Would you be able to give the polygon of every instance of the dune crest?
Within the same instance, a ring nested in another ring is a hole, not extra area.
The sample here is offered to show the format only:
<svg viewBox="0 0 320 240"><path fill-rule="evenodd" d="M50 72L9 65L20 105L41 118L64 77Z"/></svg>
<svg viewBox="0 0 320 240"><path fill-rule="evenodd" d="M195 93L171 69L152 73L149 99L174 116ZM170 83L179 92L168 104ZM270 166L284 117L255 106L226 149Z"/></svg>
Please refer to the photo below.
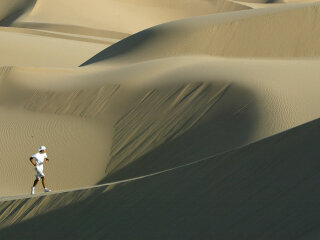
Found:
<svg viewBox="0 0 320 240"><path fill-rule="evenodd" d="M203 16L181 20L174 22L157 26L143 31L127 38L117 43L106 49L89 59L79 66L84 66L95 63L101 65L105 61L112 64L114 62L120 64L141 61L146 61L154 59L185 55L207 55L224 57L267 58L318 57L320 54L320 47L316 36L319 35L320 29L318 24L320 16L319 11L320 7L319 3L292 5L275 8L240 11L235 14L231 13Z"/></svg>
<svg viewBox="0 0 320 240"><path fill-rule="evenodd" d="M121 183L115 183L36 197L23 197L15 199L2 200L0 207L2 214L0 219L2 223L0 236L14 238L35 236L38 224L47 223L41 229L48 234L48 239L55 239L62 236L66 239L106 236L112 238L146 238L165 239L181 238L192 239L196 237L206 239L211 237L237 239L240 234L256 239L279 238L287 239L292 237L313 235L317 231L317 227L308 228L317 224L314 212L319 196L318 192L310 191L317 188L318 150L314 140L318 141L319 122L318 120L239 149L186 166L143 178ZM135 206L135 211L122 207L128 204ZM25 214L21 210L22 206L30 210ZM153 223L158 221L167 223L156 226ZM65 223L57 226L56 221ZM17 212L13 217L9 212ZM96 222L97 218L105 220ZM300 149L303 141L304 148ZM273 232L273 228L280 229ZM81 227L84 223L86 228ZM134 229L129 226L135 225Z"/></svg>
<svg viewBox="0 0 320 240"><path fill-rule="evenodd" d="M40 236L50 239L305 239L316 239L320 237L317 225L318 193L320 96L319 92L320 58L320 1L274 0L94 0L89 2L84 0L3 0L0 6L0 239L34 239ZM49 162L44 165L47 185L53 192L45 194L39 183L35 195L29 195L35 173L29 159L43 144L47 147Z"/></svg>

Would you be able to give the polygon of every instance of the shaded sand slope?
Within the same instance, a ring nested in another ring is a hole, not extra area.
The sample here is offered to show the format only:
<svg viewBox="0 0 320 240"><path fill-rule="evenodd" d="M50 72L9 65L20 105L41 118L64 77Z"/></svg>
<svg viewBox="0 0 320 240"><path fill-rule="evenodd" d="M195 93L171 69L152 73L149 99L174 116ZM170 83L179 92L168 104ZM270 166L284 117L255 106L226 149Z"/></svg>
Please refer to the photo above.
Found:
<svg viewBox="0 0 320 240"><path fill-rule="evenodd" d="M318 3L262 10L243 11L191 18L154 27L130 37L95 56L86 63L109 59L108 64L94 64L79 68L73 68L104 48L105 44L95 42L97 35L106 41L108 33L116 38L124 37L123 32L90 27L96 20L89 24L73 28L72 23L64 19L67 26L52 20L45 31L17 28L0 28L2 56L1 54L0 100L1 166L0 183L12 179L8 184L1 186L1 195L19 194L28 192L33 179L33 168L27 160L40 144L47 145L52 162L46 168L49 186L55 189L82 187L105 181L137 176L183 164L207 155L215 154L253 142L320 117L318 88L319 64L318 59L282 60L256 60L219 58L199 55L214 55L219 51L225 56L247 56L246 51L257 57L264 57L275 50L274 57L289 56L300 57L311 50L309 56L317 56L317 43L313 42L313 34L318 34L318 27L311 19L316 20L318 16ZM45 10L38 10L56 4L70 4L62 1L49 2L39 1L32 11L23 16L48 16ZM160 2L136 1L144 6L158 8L162 4L177 10L179 6L168 1ZM229 2L213 1L215 7L228 9ZM267 32L278 35L277 41L265 38ZM253 40L256 33L251 29L257 29L260 41ZM291 33L301 32L298 42ZM104 1L98 1L93 5L96 10ZM7 65L32 66L37 67L6 67ZM60 33L52 31L51 27L57 27ZM297 32L290 27L296 23ZM228 36L229 32L234 32L236 36ZM306 37L310 40L309 44L305 44ZM205 0L203 7L210 3Z"/></svg>
<svg viewBox="0 0 320 240"><path fill-rule="evenodd" d="M2 115L0 130L2 134L1 167L5 174L0 175L1 183L8 178L14 179L1 188L2 195L27 193L33 178L33 169L27 159L37 145L47 144L52 162L45 167L49 186L57 190L91 185L99 181L105 182L105 169L109 179L120 179L138 176L180 165L208 155L216 154L272 135L320 117L318 87L319 65L317 61L234 60L205 57L183 57L163 59L104 70L89 67L76 69L4 68L1 89L0 107ZM14 150L18 142L20 151Z"/></svg>
<svg viewBox="0 0 320 240"><path fill-rule="evenodd" d="M318 42L320 3L295 4L291 1L271 1L249 1L240 3L222 0L92 0L54 0L21 1L15 0L0 3L0 170L0 239L34 239L41 236L51 239L106 239L301 239L317 238L319 217L319 131L320 125L319 64L320 46ZM45 168L47 183L55 192L32 196L19 194L28 194L34 178L33 168L28 159L40 145L47 145L50 161ZM256 6L264 9L243 10Z"/></svg>
<svg viewBox="0 0 320 240"><path fill-rule="evenodd" d="M3 75L1 93L1 109L4 116L0 125L0 129L3 134L2 141L9 141L1 153L1 159L14 158L14 162L2 161L2 168L8 175L12 174L17 178L2 189L3 194L12 194L27 190L31 180L31 167L27 160L32 151L30 147L44 141L52 152L53 166L49 164L47 172L53 187L60 189L72 186L82 186L92 184L104 177L104 171L108 162L110 149L118 144L127 145L126 138L119 137L120 143L112 143L114 121L127 113L131 113L133 108L145 99L153 101L166 100L158 105L166 112L164 116L169 116L170 120L161 119L158 123L156 119L159 115L153 116L149 112L148 119L139 119L147 123L136 122L125 130L125 134L134 136L136 126L141 132L146 128L150 128L151 132L141 135L137 142L130 146L131 152L137 151L136 155L141 155L152 147L192 127L219 98L228 84L220 84L215 87L207 83L176 83L168 93L169 87L156 87L157 82L153 83L153 88L141 89L141 85L136 87L121 83L109 82L105 74L97 78L94 74L81 78L78 71L68 70L43 70L26 68L3 69ZM21 151L15 152L13 157L15 142L19 142ZM191 99L181 103L187 95L191 95ZM146 114L149 109L147 108L141 112L135 114ZM21 133L23 126L30 130ZM159 131L154 143L154 135L155 131ZM91 77L95 79L90 83L86 80ZM204 104L198 108L193 108L197 104ZM30 169L30 175L26 173L26 169ZM3 180L9 176L3 174ZM141 142L147 142L140 147ZM123 71L117 71L116 75ZM11 171L14 166L15 172ZM56 172L61 174L51 174ZM153 92L157 94L149 94Z"/></svg>
<svg viewBox="0 0 320 240"><path fill-rule="evenodd" d="M320 28L318 23L320 20L320 3L311 3L307 4L301 4L287 5L275 8L249 10L232 13L227 13L196 17L177 21L157 26L143 31L127 38L117 43L106 49L82 64L82 66L106 60L110 63L122 63L142 61L173 56L189 55L193 55L197 54L230 57L281 58L300 57L315 57L320 55L320 47L318 39L320 32Z"/></svg>
<svg viewBox="0 0 320 240"><path fill-rule="evenodd" d="M44 235L49 239L55 239L61 237L65 239L107 238L118 239L235 239L303 239L308 239L308 235L318 229L319 213L319 171L318 150L320 121L316 120L306 124L242 148L187 166L157 175L110 186L104 186L44 196L5 201L1 205L1 238L20 239L32 239L37 236Z"/></svg>
<svg viewBox="0 0 320 240"><path fill-rule="evenodd" d="M112 174L123 168L123 172L115 175L113 179L125 178L127 176L138 176L153 170L164 169L202 157L209 154L213 154L263 138L319 117L320 113L318 109L319 95L315 88L317 81L314 77L319 76L318 63L313 61L260 61L228 60L190 57L192 58L176 58L153 61L111 71L106 76L118 76L114 72L121 71L127 85L136 84L146 91L139 102L129 101L128 110L119 114L115 121L114 127L113 142L110 153L110 162L107 169ZM151 79L142 77L140 72L157 76L156 81ZM176 92L176 87L179 82L189 85ZM174 69L162 74L164 64ZM151 155L146 155L150 150L162 146ZM201 117L201 112L208 107L206 114ZM116 77L114 81L122 81ZM208 98L212 94L213 101ZM127 166L133 162L133 166ZM130 76L130 81L126 76Z"/></svg>
<svg viewBox="0 0 320 240"><path fill-rule="evenodd" d="M38 0L2 0L0 3L0 26L8 26L11 24L18 18L29 10L33 8L37 1Z"/></svg>

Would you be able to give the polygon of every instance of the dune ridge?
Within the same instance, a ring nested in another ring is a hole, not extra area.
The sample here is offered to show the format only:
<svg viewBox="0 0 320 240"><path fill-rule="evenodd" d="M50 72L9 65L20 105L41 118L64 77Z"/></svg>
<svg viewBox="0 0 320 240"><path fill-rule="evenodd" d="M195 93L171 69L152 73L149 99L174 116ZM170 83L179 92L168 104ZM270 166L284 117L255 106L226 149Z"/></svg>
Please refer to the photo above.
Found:
<svg viewBox="0 0 320 240"><path fill-rule="evenodd" d="M0 9L1 7L0 14L0 26L8 26L12 24L15 21L22 15L34 8L37 1L38 0L2 0L0 4Z"/></svg>
<svg viewBox="0 0 320 240"><path fill-rule="evenodd" d="M319 56L319 48L316 36L318 35L319 29L316 18L319 18L319 3L310 3L279 8L240 11L235 14L231 13L203 16L187 19L180 20L167 24L157 26L143 31L121 41L104 50L79 66L84 66L95 63L98 64L102 61L121 63L141 61L146 61L157 58L162 58L183 55L208 55L225 57L268 58L315 57ZM300 24L305 27L297 28L295 26Z"/></svg>
<svg viewBox="0 0 320 240"><path fill-rule="evenodd" d="M87 139L86 133L69 127L73 119L83 126L96 126L101 132L96 143L88 140L74 142L72 146L62 147L64 140L58 144L55 137L45 139L48 146L52 145L54 149L59 146L59 151L51 151L56 163L54 169L48 166L47 173L51 180L52 187L59 189L71 186L70 180L74 183L76 179L81 179L82 184L91 184L95 181L105 182L104 178L117 180L126 176L134 177L167 168L174 167L205 155L215 154L280 132L318 118L319 112L317 105L319 98L318 90L312 86L318 81L314 77L320 75L317 61L257 61L212 59L207 57L189 57L158 60L119 68L112 68L105 70L71 70L27 68L13 68L2 85L2 97L1 104L4 112L10 109L15 111L8 111L8 122L16 115L29 119L31 115L44 119L50 116L50 121L63 128L57 132L51 132L55 129L51 127L48 133L64 136L64 129L76 138ZM35 142L42 143L35 123L28 123L31 132L19 137L21 153L15 153L18 157L17 167L22 160L24 165L15 172L24 178L19 178L19 189L28 189L28 175L24 173L28 164L26 160L29 156L22 153L32 153L31 147ZM99 172L93 179L80 177L75 171L75 175L56 175L60 164L67 162L68 169L72 170L73 160L71 149L81 147L76 159L85 166L90 165L90 158L99 158L100 164L91 166L92 173ZM226 86L230 87L215 104L213 97ZM11 165L4 165L3 169L10 173ZM87 148L91 148L90 155L81 153ZM10 148L2 152L4 159L9 152ZM162 148L162 154L150 154ZM267 67L271 70L267 73L260 69ZM13 193L14 189L8 188L2 190ZM304 88L300 88L302 76L304 80ZM96 94L98 89L102 89L101 96ZM74 187L82 187L79 181ZM95 154L93 149L102 148ZM232 67L236 72L226 71ZM8 126L3 123L3 132ZM310 71L305 73L306 65ZM41 84L46 77L46 84ZM30 134L35 130L38 134ZM145 73L143 78L141 71ZM167 69L162 68L165 64Z"/></svg>
<svg viewBox="0 0 320 240"><path fill-rule="evenodd" d="M180 237L191 239L196 236L203 238L211 237L235 239L241 234L258 239L279 238L293 238L298 239L305 234L309 234L317 229L314 225L317 220L312 213L319 194L315 192L318 165L317 156L317 146L313 140L318 139L319 121L317 120L233 151L173 170L124 183L106 184L101 186L57 194L12 200L2 201L1 220L2 226L19 222L18 224L0 231L0 236L9 237L18 237L17 232L30 238L34 236L37 223L46 222L42 229L49 234L49 240L62 236L67 239L75 237L85 238L89 236L97 238L101 236L124 237L152 236L156 232L156 239ZM81 231L81 235L77 233L78 224L84 224L76 220L79 215L87 215L85 222L88 227ZM104 223L98 223L92 219L105 214L109 215L107 228ZM147 222L154 221L159 218L170 222L155 227ZM124 209L118 206L134 203L140 210L132 212L129 208ZM265 213L278 208L280 203L284 213L277 211L272 215ZM53 223L59 219L63 221L65 225L57 227ZM129 218L115 220L115 216L124 215L123 210ZM29 212L19 211L22 205L28 207ZM308 143L303 150L297 146L306 141ZM302 200L306 195L312 194L312 200ZM148 211L153 208L157 209L156 215ZM127 231L119 231L125 224ZM185 195L189 195L189 200L182 200ZM274 219L271 226L265 222L270 223L270 218ZM252 213L258 211L260 214L248 214L248 211ZM276 228L280 231L273 232L271 228ZM131 195L123 195L124 190ZM189 219L197 219L197 224ZM174 204L180 198L179 205ZM18 212L14 216L9 212ZM223 219L230 223L225 225ZM130 228L134 222L135 229ZM286 157L290 151L290 159ZM190 196L191 188L194 193ZM70 212L79 214L65 214ZM259 181L250 181L255 178ZM120 228L119 221L123 222ZM308 189L314 189L311 193ZM292 219L300 219L298 222ZM232 175L228 174L231 170ZM211 208L212 204L216 207Z"/></svg>
<svg viewBox="0 0 320 240"><path fill-rule="evenodd" d="M17 0L0 2L0 173L0 239L34 239L40 235L50 239L254 239L315 239L319 236L318 221L318 159L320 103L319 86L319 1L205 0L94 0L89 2L82 0L28 1ZM47 184L53 191L45 195L38 185L35 196L29 195L35 172L28 158L37 151L39 145L47 145L50 162L45 165Z"/></svg>

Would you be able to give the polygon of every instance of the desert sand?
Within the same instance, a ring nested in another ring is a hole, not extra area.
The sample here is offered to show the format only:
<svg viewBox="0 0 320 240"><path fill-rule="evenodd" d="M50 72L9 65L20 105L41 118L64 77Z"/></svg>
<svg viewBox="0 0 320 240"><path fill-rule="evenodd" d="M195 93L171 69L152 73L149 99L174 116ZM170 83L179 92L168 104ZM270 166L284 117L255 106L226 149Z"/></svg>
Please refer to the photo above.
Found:
<svg viewBox="0 0 320 240"><path fill-rule="evenodd" d="M91 1L77 0L3 0L0 4L0 233L0 239L32 239L42 235L49 239L314 239L320 238L318 210L320 192L318 191L320 106L319 82L320 76L320 1L204 0L95 0ZM53 192L44 194L39 183L35 195L29 195L35 172L28 159L41 145L47 146L50 162L45 165L46 182Z"/></svg>

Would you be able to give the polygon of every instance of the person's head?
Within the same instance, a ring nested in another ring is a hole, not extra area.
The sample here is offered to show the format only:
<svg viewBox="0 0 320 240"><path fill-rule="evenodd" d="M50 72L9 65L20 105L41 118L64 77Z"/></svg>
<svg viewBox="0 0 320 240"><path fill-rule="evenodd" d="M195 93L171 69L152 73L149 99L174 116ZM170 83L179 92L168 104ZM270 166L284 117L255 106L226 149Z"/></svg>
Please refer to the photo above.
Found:
<svg viewBox="0 0 320 240"><path fill-rule="evenodd" d="M41 154L45 153L46 151L46 147L44 146L40 146L39 151Z"/></svg>

